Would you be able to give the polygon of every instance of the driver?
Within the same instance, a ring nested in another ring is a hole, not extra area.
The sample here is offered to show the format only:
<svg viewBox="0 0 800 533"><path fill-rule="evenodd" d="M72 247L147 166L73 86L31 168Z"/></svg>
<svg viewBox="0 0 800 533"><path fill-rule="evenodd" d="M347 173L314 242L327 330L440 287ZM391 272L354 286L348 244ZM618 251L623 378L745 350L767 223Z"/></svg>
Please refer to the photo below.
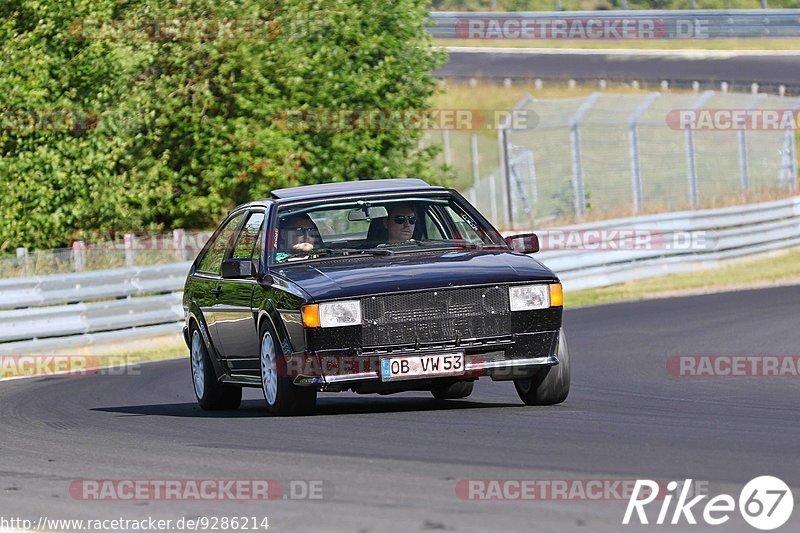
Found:
<svg viewBox="0 0 800 533"><path fill-rule="evenodd" d="M388 243L397 243L412 240L417 221L417 217L414 208L407 204L397 204L390 207L388 211L388 217L383 221L384 227L387 231L388 235Z"/></svg>
<svg viewBox="0 0 800 533"><path fill-rule="evenodd" d="M308 258L311 252L319 246L321 238L317 226L307 214L291 215L281 221L278 234L278 246L276 256L276 262L289 261Z"/></svg>

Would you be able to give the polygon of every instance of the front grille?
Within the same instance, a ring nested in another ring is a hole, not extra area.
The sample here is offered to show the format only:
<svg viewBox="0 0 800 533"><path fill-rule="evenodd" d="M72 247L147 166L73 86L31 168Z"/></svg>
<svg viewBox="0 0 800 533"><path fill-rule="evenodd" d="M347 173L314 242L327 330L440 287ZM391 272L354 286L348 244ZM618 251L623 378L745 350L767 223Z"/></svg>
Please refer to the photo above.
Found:
<svg viewBox="0 0 800 533"><path fill-rule="evenodd" d="M463 289L450 289L383 296L368 297L362 300L363 326L363 336L362 343L364 347L470 339L510 334L508 291L504 285Z"/></svg>

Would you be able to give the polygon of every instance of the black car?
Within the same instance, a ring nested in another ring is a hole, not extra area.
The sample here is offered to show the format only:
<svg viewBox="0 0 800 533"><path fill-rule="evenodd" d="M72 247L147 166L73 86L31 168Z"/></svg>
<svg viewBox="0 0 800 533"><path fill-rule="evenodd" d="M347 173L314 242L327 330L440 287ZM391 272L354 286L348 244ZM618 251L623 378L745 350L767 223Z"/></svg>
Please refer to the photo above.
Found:
<svg viewBox="0 0 800 533"><path fill-rule="evenodd" d="M241 403L241 387L261 387L270 411L276 414L308 413L314 409L318 392L391 393L424 389L440 400L468 397L479 376L512 381L525 405L558 404L567 398L570 381L569 355L562 328L562 289L555 274L527 254L538 251L538 240L531 234L504 237L456 191L414 179L394 179L311 185L273 191L271 198L244 204L230 213L195 259L186 282L183 302L185 311L184 336L191 352L191 368L196 396L202 409L234 409Z"/></svg>

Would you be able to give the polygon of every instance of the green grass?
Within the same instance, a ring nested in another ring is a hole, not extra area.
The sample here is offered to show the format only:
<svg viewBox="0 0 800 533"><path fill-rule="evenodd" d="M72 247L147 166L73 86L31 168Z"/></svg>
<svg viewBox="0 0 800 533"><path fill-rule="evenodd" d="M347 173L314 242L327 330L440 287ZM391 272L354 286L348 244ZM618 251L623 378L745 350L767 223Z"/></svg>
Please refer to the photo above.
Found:
<svg viewBox="0 0 800 533"><path fill-rule="evenodd" d="M800 283L800 249L792 249L756 259L743 260L717 269L712 269L691 273L665 276L594 289L565 293L565 306L575 307L655 298L727 290L742 289L785 284Z"/></svg>
<svg viewBox="0 0 800 533"><path fill-rule="evenodd" d="M763 50L767 51L784 50L800 50L800 39L698 39L664 40L616 40L612 42L600 40L548 40L508 39L434 39L435 45L445 47L489 47L522 48L581 49L611 49L634 50L647 49L672 50Z"/></svg>
<svg viewBox="0 0 800 533"><path fill-rule="evenodd" d="M37 358L41 365L55 365L47 367L53 370L72 370L76 372L82 368L90 370L106 366L112 366L133 365L137 363L168 359L183 355L188 358L188 350L181 334L170 334L143 340L123 343L105 343L37 352L29 354L19 354L23 356L31 356ZM29 367L7 358L0 367L0 379L21 376L30 376L37 371L35 366ZM59 363L47 363L47 358L55 358Z"/></svg>

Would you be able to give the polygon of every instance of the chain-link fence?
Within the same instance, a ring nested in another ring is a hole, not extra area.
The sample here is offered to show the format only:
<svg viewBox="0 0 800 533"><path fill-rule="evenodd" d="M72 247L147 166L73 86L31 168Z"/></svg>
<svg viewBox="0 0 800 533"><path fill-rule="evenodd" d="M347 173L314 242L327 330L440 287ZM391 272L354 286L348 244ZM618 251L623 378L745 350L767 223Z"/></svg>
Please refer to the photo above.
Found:
<svg viewBox="0 0 800 533"><path fill-rule="evenodd" d="M707 91L682 94L651 93L638 95L599 93L576 99L538 100L527 94L517 105L515 113L535 113L536 120L521 128L509 127L491 132L444 131L429 135L427 141L444 144L439 163L449 162L460 177L456 187L499 227L539 226L671 211L718 207L783 197L798 191L796 133L800 99L764 95Z"/></svg>

